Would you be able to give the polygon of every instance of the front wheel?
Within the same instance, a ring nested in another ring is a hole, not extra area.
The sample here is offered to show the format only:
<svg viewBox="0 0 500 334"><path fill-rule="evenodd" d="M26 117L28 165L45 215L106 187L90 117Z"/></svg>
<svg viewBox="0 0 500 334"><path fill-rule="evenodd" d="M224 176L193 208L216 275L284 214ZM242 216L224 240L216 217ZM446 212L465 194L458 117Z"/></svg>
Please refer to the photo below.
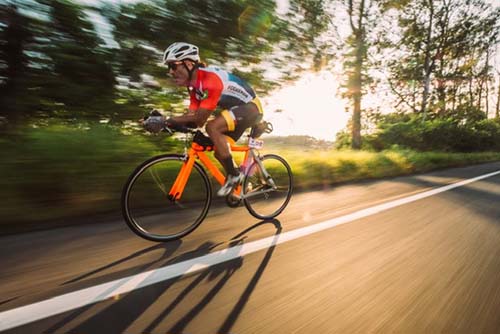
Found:
<svg viewBox="0 0 500 334"><path fill-rule="evenodd" d="M286 207L291 197L293 190L293 177L291 169L286 160L279 156L271 154L256 158L260 160L253 162L243 182L243 193L244 203L249 212L255 217L261 219L272 219L279 215Z"/></svg>
<svg viewBox="0 0 500 334"><path fill-rule="evenodd" d="M123 189L121 202L123 215L127 224L134 233L148 240L160 242L178 239L193 231L204 219L208 211L211 200L211 189L208 177L205 171L197 162L194 165L181 198L177 200L170 199L169 192L185 162L184 157L179 155L162 155L147 160L136 169L129 178Z"/></svg>

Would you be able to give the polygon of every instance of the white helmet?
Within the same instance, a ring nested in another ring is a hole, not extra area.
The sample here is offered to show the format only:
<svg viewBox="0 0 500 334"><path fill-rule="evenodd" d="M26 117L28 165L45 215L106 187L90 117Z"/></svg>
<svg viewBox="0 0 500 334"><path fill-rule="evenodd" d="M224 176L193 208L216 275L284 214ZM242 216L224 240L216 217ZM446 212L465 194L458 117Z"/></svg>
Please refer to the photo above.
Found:
<svg viewBox="0 0 500 334"><path fill-rule="evenodd" d="M163 57L163 64L173 61L177 61L184 60L188 59L194 61L199 62L200 60L198 48L197 46L187 43L181 42L177 42L170 45L165 51Z"/></svg>

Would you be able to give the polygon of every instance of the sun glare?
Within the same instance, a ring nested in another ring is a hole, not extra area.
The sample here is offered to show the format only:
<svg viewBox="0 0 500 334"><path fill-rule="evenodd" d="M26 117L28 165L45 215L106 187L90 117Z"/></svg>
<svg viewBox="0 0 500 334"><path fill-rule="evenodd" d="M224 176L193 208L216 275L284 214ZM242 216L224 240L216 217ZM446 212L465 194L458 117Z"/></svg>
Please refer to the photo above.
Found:
<svg viewBox="0 0 500 334"><path fill-rule="evenodd" d="M315 73L309 73L305 74L297 82L290 86L282 88L269 96L263 99L265 114L264 118L272 123L274 128L273 135L281 136L298 135L306 135L325 140L333 141L337 132L345 128L350 115L345 110L345 102L336 96L339 84L332 73L325 71Z"/></svg>

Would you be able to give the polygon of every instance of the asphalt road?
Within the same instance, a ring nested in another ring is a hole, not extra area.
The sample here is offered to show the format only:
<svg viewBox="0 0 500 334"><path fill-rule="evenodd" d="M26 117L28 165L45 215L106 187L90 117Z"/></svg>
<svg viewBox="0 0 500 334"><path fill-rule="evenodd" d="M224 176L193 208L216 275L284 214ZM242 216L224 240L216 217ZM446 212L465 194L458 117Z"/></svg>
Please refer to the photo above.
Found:
<svg viewBox="0 0 500 334"><path fill-rule="evenodd" d="M275 221L260 222L248 214L245 208L215 207L201 226L181 241L164 244L151 243L135 236L122 221L62 228L0 238L0 329L11 320L7 311L44 301L54 302L51 298L200 257L232 247L250 245L262 239L271 241L267 247L191 273L185 274L100 301L75 308L76 296L66 300L67 310L9 329L4 333L346 333L389 332L412 333L500 333L500 174L401 205L282 243L275 242L290 232L434 189L500 170L500 162L463 168L443 170L428 174L347 185L294 195L287 209Z"/></svg>

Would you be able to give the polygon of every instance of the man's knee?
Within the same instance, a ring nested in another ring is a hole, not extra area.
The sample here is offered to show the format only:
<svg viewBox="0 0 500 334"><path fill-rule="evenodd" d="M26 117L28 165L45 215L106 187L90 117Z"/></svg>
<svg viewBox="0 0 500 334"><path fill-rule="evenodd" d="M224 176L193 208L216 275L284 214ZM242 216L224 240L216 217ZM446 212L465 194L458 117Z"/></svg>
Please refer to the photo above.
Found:
<svg viewBox="0 0 500 334"><path fill-rule="evenodd" d="M206 130L209 135L212 136L212 135L217 133L217 127L214 121L212 120L213 121L208 121L205 127Z"/></svg>
<svg viewBox="0 0 500 334"><path fill-rule="evenodd" d="M225 132L227 131L227 126L224 119L223 118L221 119L217 118L215 119L210 121L206 124L205 128L209 136L217 135L221 135Z"/></svg>

